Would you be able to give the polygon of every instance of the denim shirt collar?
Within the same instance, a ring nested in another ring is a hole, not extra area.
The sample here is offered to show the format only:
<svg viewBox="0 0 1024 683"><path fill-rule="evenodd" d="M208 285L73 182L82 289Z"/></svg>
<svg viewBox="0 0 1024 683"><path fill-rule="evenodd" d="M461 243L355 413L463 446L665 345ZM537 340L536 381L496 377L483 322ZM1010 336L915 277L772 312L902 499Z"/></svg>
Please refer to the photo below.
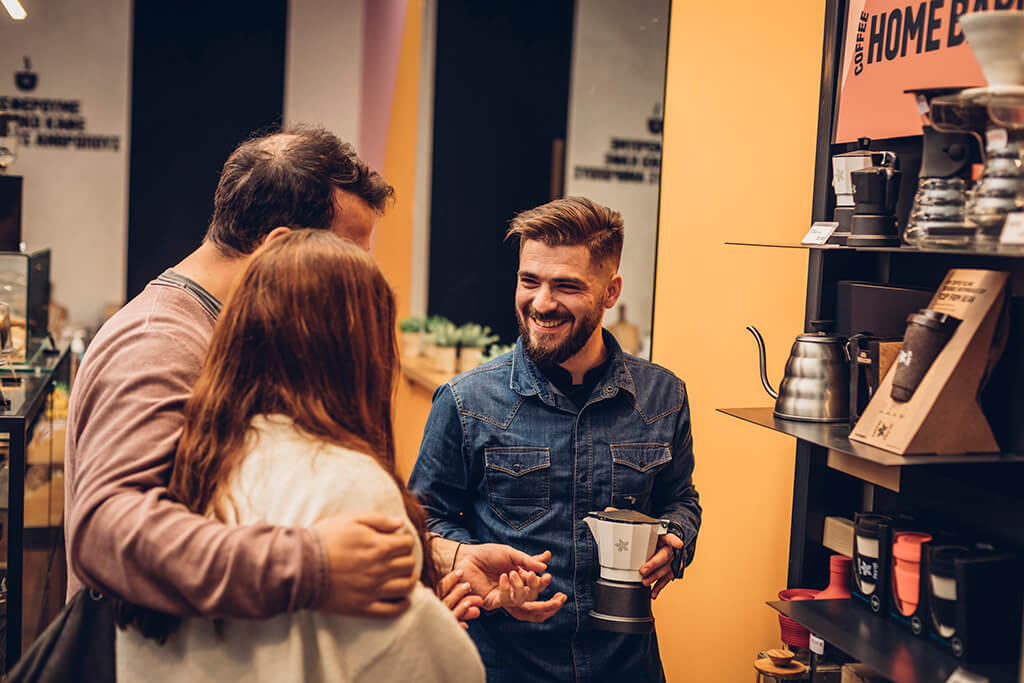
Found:
<svg viewBox="0 0 1024 683"><path fill-rule="evenodd" d="M555 390L537 365L526 355L521 335L513 350L509 387L515 392L524 397L536 395L546 404L556 406ZM604 376L595 387L595 392L599 391L609 398L617 393L613 387L627 391L635 397L636 391L633 378L626 365L624 353L612 334L606 330L602 329L603 340L610 356L610 361Z"/></svg>

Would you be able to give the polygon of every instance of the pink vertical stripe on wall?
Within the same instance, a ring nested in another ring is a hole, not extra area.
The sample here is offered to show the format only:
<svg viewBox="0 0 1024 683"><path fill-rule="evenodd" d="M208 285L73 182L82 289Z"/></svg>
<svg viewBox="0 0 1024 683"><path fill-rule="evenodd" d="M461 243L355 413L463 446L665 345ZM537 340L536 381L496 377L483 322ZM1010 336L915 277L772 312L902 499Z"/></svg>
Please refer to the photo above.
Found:
<svg viewBox="0 0 1024 683"><path fill-rule="evenodd" d="M365 0L360 120L358 154L375 169L381 170L385 159L388 129L395 86L402 34L408 0Z"/></svg>

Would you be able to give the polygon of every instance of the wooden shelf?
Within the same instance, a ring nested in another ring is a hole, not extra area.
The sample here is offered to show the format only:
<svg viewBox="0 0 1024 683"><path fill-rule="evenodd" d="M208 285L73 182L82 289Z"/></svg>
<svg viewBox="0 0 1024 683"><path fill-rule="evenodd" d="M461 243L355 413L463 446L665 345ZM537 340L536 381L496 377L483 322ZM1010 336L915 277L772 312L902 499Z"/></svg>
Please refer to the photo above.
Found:
<svg viewBox="0 0 1024 683"><path fill-rule="evenodd" d="M434 391L437 387L445 383L453 376L437 371L433 360L422 356L411 357L403 355L401 359L401 369L404 376L415 385L430 392Z"/></svg>
<svg viewBox="0 0 1024 683"><path fill-rule="evenodd" d="M857 442L849 440L850 426L846 423L819 423L790 420L774 417L772 407L752 408L719 408L718 412L789 435L825 448L856 457L884 466L939 465L963 463L1024 462L1024 456L1017 454L969 454L949 456L945 455L911 455L903 456Z"/></svg>
<svg viewBox="0 0 1024 683"><path fill-rule="evenodd" d="M956 670L961 669L992 683L1017 681L1017 666L1012 664L1001 666L967 666L961 661L928 640L913 636L909 630L894 622L871 612L866 605L859 605L851 599L841 600L774 601L765 603L792 619L848 655L864 663L884 676L901 683L940 683L947 680Z"/></svg>

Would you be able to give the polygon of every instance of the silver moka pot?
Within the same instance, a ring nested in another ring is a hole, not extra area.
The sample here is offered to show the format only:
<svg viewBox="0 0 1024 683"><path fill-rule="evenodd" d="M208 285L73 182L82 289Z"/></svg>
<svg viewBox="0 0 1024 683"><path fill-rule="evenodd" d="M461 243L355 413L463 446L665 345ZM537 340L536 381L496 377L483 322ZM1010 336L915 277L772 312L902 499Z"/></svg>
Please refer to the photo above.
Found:
<svg viewBox="0 0 1024 683"><path fill-rule="evenodd" d="M639 569L655 552L659 536L668 532L671 521L653 518L634 510L610 510L602 512L591 512L583 520L595 538L600 569L593 591L593 608L590 612L591 624L595 629L623 633L648 633L654 630L654 620L651 609L651 589L643 584ZM678 558L672 566L678 575Z"/></svg>

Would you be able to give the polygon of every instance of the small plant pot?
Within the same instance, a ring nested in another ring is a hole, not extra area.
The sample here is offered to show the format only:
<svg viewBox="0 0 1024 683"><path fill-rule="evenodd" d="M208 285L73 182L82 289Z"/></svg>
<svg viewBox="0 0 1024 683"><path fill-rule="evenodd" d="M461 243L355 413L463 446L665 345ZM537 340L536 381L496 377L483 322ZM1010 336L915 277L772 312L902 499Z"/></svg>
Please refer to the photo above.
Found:
<svg viewBox="0 0 1024 683"><path fill-rule="evenodd" d="M422 351L422 332L403 332L401 335L402 354L407 357L415 357L420 355Z"/></svg>
<svg viewBox="0 0 1024 683"><path fill-rule="evenodd" d="M436 348L435 343L435 336L433 333L423 332L421 340L421 354L427 358L432 359L435 357Z"/></svg>
<svg viewBox="0 0 1024 683"><path fill-rule="evenodd" d="M436 371L450 375L457 375L457 347L452 346L448 347L434 347L434 360Z"/></svg>
<svg viewBox="0 0 1024 683"><path fill-rule="evenodd" d="M459 356L459 363L460 371L464 372L473 369L481 364L483 356L483 349L478 347L464 347L461 348Z"/></svg>

